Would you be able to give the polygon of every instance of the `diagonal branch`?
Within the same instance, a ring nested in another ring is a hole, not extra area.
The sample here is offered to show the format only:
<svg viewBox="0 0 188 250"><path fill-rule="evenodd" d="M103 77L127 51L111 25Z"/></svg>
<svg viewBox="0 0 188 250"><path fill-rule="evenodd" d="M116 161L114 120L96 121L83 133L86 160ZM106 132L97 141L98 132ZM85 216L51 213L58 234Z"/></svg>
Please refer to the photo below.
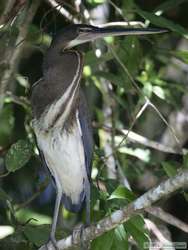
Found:
<svg viewBox="0 0 188 250"><path fill-rule="evenodd" d="M179 219L172 215L164 211L159 207L152 207L154 206L147 208L146 211L152 215L166 222L167 223L176 227L187 233L188 233L188 225Z"/></svg>
<svg viewBox="0 0 188 250"><path fill-rule="evenodd" d="M107 232L113 229L118 225L123 223L129 219L133 215L141 212L148 207L149 207L160 199L165 197L169 195L180 188L185 187L188 183L188 170L180 173L174 177L168 179L160 184L156 187L150 190L138 198L133 202L123 209L114 212L109 216L99 221L97 225L93 225L83 230L83 241L90 241ZM66 238L58 241L57 245L60 250L67 249L80 245L80 235L76 235L73 242L72 234ZM53 246L49 243L48 250L53 250ZM43 246L38 250L45 250L47 246Z"/></svg>
<svg viewBox="0 0 188 250"><path fill-rule="evenodd" d="M67 9L63 7L63 3L58 3L58 1L54 0L47 0L47 4L48 3L54 8L62 15L70 21L74 23L80 23L80 21L71 14Z"/></svg>

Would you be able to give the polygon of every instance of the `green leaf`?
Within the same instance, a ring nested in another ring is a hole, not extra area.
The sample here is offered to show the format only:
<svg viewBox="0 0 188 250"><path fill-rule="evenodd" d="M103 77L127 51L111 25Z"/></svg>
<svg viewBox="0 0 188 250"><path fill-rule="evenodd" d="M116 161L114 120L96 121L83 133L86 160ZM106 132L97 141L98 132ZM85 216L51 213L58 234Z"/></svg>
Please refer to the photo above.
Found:
<svg viewBox="0 0 188 250"><path fill-rule="evenodd" d="M119 182L117 180L113 179L107 179L105 184L107 189L107 191L109 194L113 192L115 188L116 189L119 185Z"/></svg>
<svg viewBox="0 0 188 250"><path fill-rule="evenodd" d="M127 1L122 1L122 9L124 16L128 16L127 15L128 12L132 12L132 10L134 7L134 1L132 0L125 0Z"/></svg>
<svg viewBox="0 0 188 250"><path fill-rule="evenodd" d="M50 227L46 225L44 226L45 225L40 226L36 226L26 225L24 229L24 233L27 239L38 247L46 243L48 240L49 239Z"/></svg>
<svg viewBox="0 0 188 250"><path fill-rule="evenodd" d="M137 73L140 66L143 53L142 52L142 47L140 46L140 42L138 38L134 36L128 36L122 40L119 41L119 45L116 50L116 52L121 61L125 64L128 70L131 74L135 74ZM126 87L127 81L126 82L127 77L125 73L121 67L119 67L119 68L122 73L122 78L124 79L123 86Z"/></svg>
<svg viewBox="0 0 188 250"><path fill-rule="evenodd" d="M106 0L89 0L87 1L91 4L97 5L98 4L102 4L106 2Z"/></svg>
<svg viewBox="0 0 188 250"><path fill-rule="evenodd" d="M1 110L0 115L0 145L3 146L7 146L10 142L12 132L14 125L14 118L12 109L12 105L7 105Z"/></svg>
<svg viewBox="0 0 188 250"><path fill-rule="evenodd" d="M124 225L118 225L120 226L116 226L118 227L114 229L114 237L112 249L113 250L117 249L118 250L128 250L129 248L128 239L128 235L125 230Z"/></svg>
<svg viewBox="0 0 188 250"><path fill-rule="evenodd" d="M100 200L102 200L106 201L107 200L109 195L108 194L108 193L104 191L101 191L99 192L100 196Z"/></svg>
<svg viewBox="0 0 188 250"><path fill-rule="evenodd" d="M119 241L126 240L127 238L126 232L123 225L122 224L118 226L114 229L115 234Z"/></svg>
<svg viewBox="0 0 188 250"><path fill-rule="evenodd" d="M112 246L114 237L114 230L112 230L108 232L99 237L92 241L91 246L91 250L110 250Z"/></svg>
<svg viewBox="0 0 188 250"><path fill-rule="evenodd" d="M153 90L151 82L147 81L144 83L143 91L144 95L145 95L149 98L151 98L152 94L152 90Z"/></svg>
<svg viewBox="0 0 188 250"><path fill-rule="evenodd" d="M132 201L136 198L135 194L124 186L121 186L121 185L117 187L112 193L108 199L110 200L111 199L126 199L130 202Z"/></svg>
<svg viewBox="0 0 188 250"><path fill-rule="evenodd" d="M157 7L154 12L159 11L163 10L161 11L165 12L163 11L168 11L170 9L174 8L183 3L187 1L188 0L168 0L162 3L158 6Z"/></svg>
<svg viewBox="0 0 188 250"><path fill-rule="evenodd" d="M95 207L94 206L99 198L100 197L100 193L98 189L95 185L92 184L91 187L91 194L92 192L91 201L91 207Z"/></svg>
<svg viewBox="0 0 188 250"><path fill-rule="evenodd" d="M169 177L173 177L177 174L177 170L176 167L171 164L172 163L166 162L162 162L162 166L164 170L168 176Z"/></svg>
<svg viewBox="0 0 188 250"><path fill-rule="evenodd" d="M163 88L159 86L153 86L152 88L152 92L161 99L165 100L165 92Z"/></svg>
<svg viewBox="0 0 188 250"><path fill-rule="evenodd" d="M147 249L146 246L149 245L149 239L147 230L144 227L144 222L143 217L138 215L133 217L126 222L125 223L125 228L128 232L134 239L137 243L139 247L139 249Z"/></svg>
<svg viewBox="0 0 188 250"><path fill-rule="evenodd" d="M114 96L113 97L117 103L123 107L125 109L127 108L127 104L126 106L127 102L124 97L121 97L121 96L114 93Z"/></svg>
<svg viewBox="0 0 188 250"><path fill-rule="evenodd" d="M149 232L147 231L149 230L145 229L145 224L144 217L141 215L137 215L131 218L131 222L139 229L140 229L144 230L145 233Z"/></svg>
<svg viewBox="0 0 188 250"><path fill-rule="evenodd" d="M91 246L91 250L128 250L128 235L123 225L120 225L115 228L115 229L108 232L99 237L92 242Z"/></svg>
<svg viewBox="0 0 188 250"><path fill-rule="evenodd" d="M141 160L145 162L149 162L150 160L150 150L148 149L137 148L135 149L128 147L127 147L122 144L121 147L118 148L118 152L136 157ZM117 135L119 136L115 136L115 144L117 147L124 137L126 136L121 136Z"/></svg>
<svg viewBox="0 0 188 250"><path fill-rule="evenodd" d="M95 71L95 76L98 76L108 80L109 81L113 83L118 86L121 83L122 86L123 78L122 80L121 76L118 76L112 73L108 72L97 71L96 73Z"/></svg>
<svg viewBox="0 0 188 250"><path fill-rule="evenodd" d="M19 169L21 168L28 162L32 155L32 147L31 143L27 140L20 140L13 144L9 150L6 155L5 160L6 167L9 172L14 172Z"/></svg>
<svg viewBox="0 0 188 250"><path fill-rule="evenodd" d="M19 222L24 223L29 220L30 220L30 225L38 225L47 224L51 224L52 220L51 222L51 217L50 217L47 215L38 213L30 209L23 208L25 209L20 209L17 211L16 212L16 217Z"/></svg>
<svg viewBox="0 0 188 250"><path fill-rule="evenodd" d="M177 51L171 51L170 54L171 54L178 59L187 64L188 64L188 51L182 50L181 51L179 50Z"/></svg>
<svg viewBox="0 0 188 250"><path fill-rule="evenodd" d="M184 191L183 190L183 195L186 201L188 202L188 193Z"/></svg>
<svg viewBox="0 0 188 250"><path fill-rule="evenodd" d="M186 168L188 168L188 154L187 152L184 156L183 154L183 166Z"/></svg>
<svg viewBox="0 0 188 250"><path fill-rule="evenodd" d="M29 250L33 250L34 249L30 247L32 246L28 246L28 242L25 237L23 233L22 227L17 226L15 232L2 240L1 238L0 243L0 249L13 250L25 250L25 249Z"/></svg>
<svg viewBox="0 0 188 250"><path fill-rule="evenodd" d="M172 31L177 33L183 36L187 39L188 39L188 33L186 29L180 25L173 22L172 21L160 16L155 15L154 13L150 13L142 10L138 8L137 7L136 11L139 15L148 20L153 24L160 27L167 28Z"/></svg>

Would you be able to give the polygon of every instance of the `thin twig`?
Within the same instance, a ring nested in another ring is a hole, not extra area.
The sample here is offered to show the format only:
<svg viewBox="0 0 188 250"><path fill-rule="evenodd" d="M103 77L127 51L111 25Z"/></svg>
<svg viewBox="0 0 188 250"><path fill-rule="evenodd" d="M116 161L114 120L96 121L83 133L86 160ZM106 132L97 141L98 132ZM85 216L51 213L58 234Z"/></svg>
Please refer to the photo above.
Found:
<svg viewBox="0 0 188 250"><path fill-rule="evenodd" d="M101 79L101 87L103 90L104 99L103 104L102 111L103 109L104 123L105 125L110 127L111 129L112 130L104 131L104 133L100 138L100 140L104 148L104 153L106 160L107 172L108 178L113 179L117 179L117 173L115 160L114 155L114 129L114 121L113 123L114 117L114 109L111 96L111 84L108 80L104 79ZM102 69L102 66L100 66L100 69Z"/></svg>
<svg viewBox="0 0 188 250"><path fill-rule="evenodd" d="M171 126L163 116L159 110L157 108L151 101L149 104L155 111L161 119L166 125L169 129L175 140L178 146L180 145L180 142L176 135L174 128ZM181 146L180 147L181 149Z"/></svg>
<svg viewBox="0 0 188 250"><path fill-rule="evenodd" d="M128 130L126 134L117 146L117 148L121 147L122 143L126 140L129 135L129 134L134 126L136 122L146 109L147 108L149 103L148 102L147 100L145 103L138 112L135 117L132 123L131 124L131 125Z"/></svg>
<svg viewBox="0 0 188 250"><path fill-rule="evenodd" d="M125 17L122 11L123 10L119 8L115 3L110 0L108 0L108 1L112 7L116 10L125 21L128 21Z"/></svg>
<svg viewBox="0 0 188 250"><path fill-rule="evenodd" d="M49 4L61 14L70 21L74 23L80 23L80 21L71 14L68 10L64 8L61 4L57 3L57 1L53 0L46 0Z"/></svg>

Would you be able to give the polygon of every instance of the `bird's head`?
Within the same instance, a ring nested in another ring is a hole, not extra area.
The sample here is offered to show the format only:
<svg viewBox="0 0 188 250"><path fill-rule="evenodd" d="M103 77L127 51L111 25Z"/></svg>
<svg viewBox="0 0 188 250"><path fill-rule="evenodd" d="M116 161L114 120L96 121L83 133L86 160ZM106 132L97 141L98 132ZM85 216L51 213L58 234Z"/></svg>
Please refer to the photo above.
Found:
<svg viewBox="0 0 188 250"><path fill-rule="evenodd" d="M60 31L58 35L53 39L52 45L60 45L61 43L61 47L64 51L64 49L69 49L81 44L92 41L99 38L102 38L110 36L118 36L135 35L154 34L167 32L168 30L167 29L157 28L130 28L118 25L114 25L109 24L105 25L99 27L90 25L82 24L74 24L67 27Z"/></svg>

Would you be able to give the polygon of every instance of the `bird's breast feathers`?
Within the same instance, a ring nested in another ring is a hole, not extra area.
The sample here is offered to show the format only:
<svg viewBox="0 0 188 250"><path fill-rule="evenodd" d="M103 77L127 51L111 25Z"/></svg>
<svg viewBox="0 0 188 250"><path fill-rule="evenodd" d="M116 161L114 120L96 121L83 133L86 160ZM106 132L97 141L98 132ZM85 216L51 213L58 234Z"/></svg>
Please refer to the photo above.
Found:
<svg viewBox="0 0 188 250"><path fill-rule="evenodd" d="M84 189L84 182L87 177L85 162L85 157L83 144L82 139L82 134L77 111L75 122L72 127L71 132L65 130L61 130L57 127L47 132L42 130L38 128L37 124L34 124L34 130L37 138L37 142L40 149L43 152L46 163L52 175L55 178L57 187L59 189L69 197L71 198L73 204L77 204L79 202L80 196Z"/></svg>

